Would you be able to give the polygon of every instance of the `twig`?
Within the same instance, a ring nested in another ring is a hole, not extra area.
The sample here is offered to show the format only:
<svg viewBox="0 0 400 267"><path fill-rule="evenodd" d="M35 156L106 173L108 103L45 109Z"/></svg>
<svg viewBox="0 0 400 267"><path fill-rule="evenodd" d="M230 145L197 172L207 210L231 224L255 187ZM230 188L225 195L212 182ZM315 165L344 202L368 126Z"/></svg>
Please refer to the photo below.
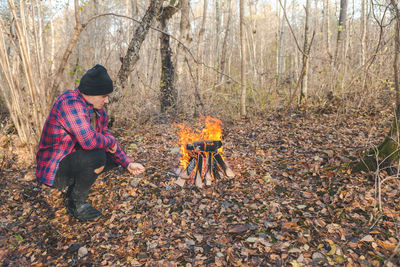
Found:
<svg viewBox="0 0 400 267"><path fill-rule="evenodd" d="M379 221L383 216L383 215L384 214L380 213L375 221L369 228L371 231L372 229Z"/></svg>
<svg viewBox="0 0 400 267"><path fill-rule="evenodd" d="M397 253L400 246L400 242L399 241L395 248L392 254L388 259L388 260L384 262L384 266L388 266L387 265Z"/></svg>
<svg viewBox="0 0 400 267"><path fill-rule="evenodd" d="M279 0L279 3L282 8L285 19L288 25L294 39L296 45L298 49L304 56L309 56L305 54L306 52L301 49L294 32L289 21L287 17L286 10L283 6L281 2L281 0ZM311 48L311 43L310 46Z"/></svg>
<svg viewBox="0 0 400 267"><path fill-rule="evenodd" d="M162 172L166 173L168 175L175 176L173 177L178 177L180 176L176 174L169 171L164 170L154 166L148 166L150 167L146 167L146 169L152 169Z"/></svg>

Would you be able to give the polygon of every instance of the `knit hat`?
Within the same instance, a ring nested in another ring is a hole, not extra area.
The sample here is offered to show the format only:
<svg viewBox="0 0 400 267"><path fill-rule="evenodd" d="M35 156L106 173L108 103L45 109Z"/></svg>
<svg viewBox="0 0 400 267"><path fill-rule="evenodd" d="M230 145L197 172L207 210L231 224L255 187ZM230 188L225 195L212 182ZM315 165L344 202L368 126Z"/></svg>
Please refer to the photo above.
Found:
<svg viewBox="0 0 400 267"><path fill-rule="evenodd" d="M97 64L92 68L87 71L81 78L80 83L78 87L80 92L87 95L105 95L113 92L113 83L110 77L107 72L106 68L101 65Z"/></svg>

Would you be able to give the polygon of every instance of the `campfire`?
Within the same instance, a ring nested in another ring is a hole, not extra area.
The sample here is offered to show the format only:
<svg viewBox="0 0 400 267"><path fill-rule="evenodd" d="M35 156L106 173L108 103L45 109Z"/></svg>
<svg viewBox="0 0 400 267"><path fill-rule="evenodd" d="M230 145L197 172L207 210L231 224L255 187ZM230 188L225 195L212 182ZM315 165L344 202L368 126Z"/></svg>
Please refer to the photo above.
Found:
<svg viewBox="0 0 400 267"><path fill-rule="evenodd" d="M174 124L181 129L178 134L179 136L180 154L181 155L179 168L175 172L178 177L175 182L177 184L183 187L185 183L194 184L201 189L205 185L210 186L215 179L225 177L234 178L234 173L227 165L224 160L223 155L222 134L221 121L217 119L208 116L204 118L205 126L202 130L197 130L193 131L181 124Z"/></svg>

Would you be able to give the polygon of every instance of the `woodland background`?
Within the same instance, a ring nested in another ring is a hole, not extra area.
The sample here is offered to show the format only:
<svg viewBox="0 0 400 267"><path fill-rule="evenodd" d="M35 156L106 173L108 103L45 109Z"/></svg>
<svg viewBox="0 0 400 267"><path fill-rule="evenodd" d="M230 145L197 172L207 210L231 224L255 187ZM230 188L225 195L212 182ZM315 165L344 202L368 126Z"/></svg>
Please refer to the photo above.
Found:
<svg viewBox="0 0 400 267"><path fill-rule="evenodd" d="M165 1L159 0L27 1L1 0L0 5L0 93L1 129L0 165L1 185L0 258L4 265L49 264L139 265L143 264L240 265L305 265L309 264L392 265L398 263L399 232L398 183L398 131L396 115L399 115L398 55L400 51L400 7L396 0L270 0L239 0ZM132 179L119 170L102 177L94 190L104 192L90 199L106 209L103 222L84 225L84 232L76 228L79 223L67 215L59 193L34 186L34 155L44 121L53 102L60 93L78 86L81 75L97 63L105 65L115 83L115 91L108 109L112 122L111 128L130 155L136 157L149 168L143 177ZM200 115L210 115L223 121L226 156L237 175L234 180L220 181L205 190L176 188L166 172L177 165L175 122L183 122L196 127ZM374 172L352 173L349 163L362 157L362 151L381 151L380 144L385 137L395 141L395 148L388 154L373 153Z"/></svg>
<svg viewBox="0 0 400 267"><path fill-rule="evenodd" d="M22 141L34 147L38 139L47 111L59 93L77 86L83 73L97 63L106 66L116 83L116 91L113 105L118 111L115 118L121 121L148 120L168 111L177 111L184 114L215 114L222 118L248 117L273 110L286 110L300 103L324 105L335 97L341 102L340 113L362 109L373 109L380 98L392 105L395 98L393 66L396 59L396 9L387 1L241 1L138 1L31 1L27 2L1 1L2 32L1 47L2 108L8 111Z"/></svg>

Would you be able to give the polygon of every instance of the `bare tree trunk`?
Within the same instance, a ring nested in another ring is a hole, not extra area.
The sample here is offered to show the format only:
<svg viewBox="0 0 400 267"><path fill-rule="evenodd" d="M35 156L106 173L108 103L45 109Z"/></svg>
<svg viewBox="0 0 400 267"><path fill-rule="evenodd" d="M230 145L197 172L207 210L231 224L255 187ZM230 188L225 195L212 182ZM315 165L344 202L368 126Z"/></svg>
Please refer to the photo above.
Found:
<svg viewBox="0 0 400 267"><path fill-rule="evenodd" d="M246 0L240 0L240 32L241 54L241 93L240 110L240 114L242 118L246 118L247 115L246 110L246 76L245 78L246 66L245 64L246 56L244 30L244 1Z"/></svg>
<svg viewBox="0 0 400 267"><path fill-rule="evenodd" d="M10 31L6 30L6 25L0 17L1 38L0 39L0 68L1 72L0 79L4 82L0 88L10 114L12 120L16 128L21 141L27 144L32 156L38 141L43 123L45 119L47 105L44 88L48 88L48 78L47 64L44 54L44 50L41 3L37 1L32 1L28 3L21 1L17 8L13 0L8 1L13 23L10 27Z"/></svg>
<svg viewBox="0 0 400 267"><path fill-rule="evenodd" d="M40 57L40 52L37 46L32 55L29 45L30 42L29 37L27 30L27 26L25 18L25 7L22 2L19 8L20 17L19 18L20 23L16 23L16 31L19 42L20 48L20 54L22 62L23 72L26 78L27 86L27 90L31 99L32 103L33 123L35 131L34 134L37 139L40 135L40 129L43 124L44 120L44 115L42 114L44 110L45 103L39 101L42 92L38 86L38 82L43 82L35 80L33 69L35 63L40 64L41 63L37 61ZM18 21L18 16L16 12L16 8L13 0L9 0L10 5L13 17ZM34 34L34 43L36 43L38 38L36 34ZM14 88L14 90L20 90L20 88ZM31 57L36 56L36 59ZM31 9L34 9L33 5Z"/></svg>
<svg viewBox="0 0 400 267"><path fill-rule="evenodd" d="M202 61L200 57L201 46L201 42L202 42L205 30L205 25L207 13L208 5L208 0L204 0L202 20L198 36L198 40L196 52L196 57L198 62ZM199 88L201 88L200 77L199 70L200 72L200 67L201 66L197 65L196 70L196 79L195 94L199 97L200 95ZM199 104L196 97L195 99L194 116L198 116L198 107L200 103Z"/></svg>
<svg viewBox="0 0 400 267"><path fill-rule="evenodd" d="M281 24L282 22L280 12L281 8L279 4L279 0L276 0L276 14L278 22L276 30L276 45L275 62L276 65L275 68L276 88L278 86L279 82L279 72L280 62L279 58L280 52L280 40Z"/></svg>
<svg viewBox="0 0 400 267"><path fill-rule="evenodd" d="M220 1L216 0L215 3L215 23L216 21L215 29L215 33L216 33L215 37L216 42L215 40L215 63L214 63L216 68L218 69L219 59L219 54L220 56L219 49L219 42L220 30L221 18L219 2Z"/></svg>
<svg viewBox="0 0 400 267"><path fill-rule="evenodd" d="M159 59L158 55L158 51L152 48L150 48L148 54L148 59L146 60L147 64L147 69L152 70L148 72L146 76L149 80L149 84L151 88L158 86L156 85L158 84L154 84L157 79L156 74L159 70L158 69L158 64L157 64ZM151 43L157 43L157 39L158 33L151 31L148 37Z"/></svg>
<svg viewBox="0 0 400 267"><path fill-rule="evenodd" d="M129 17L134 15L133 12L132 1L130 0L125 0L125 15ZM131 32L130 27L131 22L130 20L126 20L125 25L125 31L126 39L128 40L132 39L130 37Z"/></svg>
<svg viewBox="0 0 400 267"><path fill-rule="evenodd" d="M360 66L364 66L366 63L366 44L367 24L367 13L366 15L367 4L366 0L362 0L361 3L361 41L360 62ZM365 68L365 70L362 74L362 83L361 87L364 92L366 92L366 82L368 74L367 71L368 68Z"/></svg>
<svg viewBox="0 0 400 267"><path fill-rule="evenodd" d="M303 56L304 76L301 83L300 97L299 102L300 103L301 103L303 98L305 99L307 98L308 88L308 67L309 55L307 51L309 51L308 46L309 46L308 41L309 29L310 11L311 5L310 0L306 0L305 29L304 37Z"/></svg>
<svg viewBox="0 0 400 267"><path fill-rule="evenodd" d="M53 74L55 70L55 41L54 26L53 19L54 21L53 14L52 0L50 0L49 3L50 21L51 40L49 41L51 42L50 49L50 65L51 63L50 73Z"/></svg>
<svg viewBox="0 0 400 267"><path fill-rule="evenodd" d="M132 16L136 18L137 17L139 13L137 0L131 0L132 13L131 11Z"/></svg>
<svg viewBox="0 0 400 267"><path fill-rule="evenodd" d="M122 64L118 73L117 78L115 84L115 90L113 98L114 102L118 102L125 87L128 77L128 75L132 72L135 65L139 58L139 54L140 48L154 20L158 15L160 13L162 4L164 0L152 0L141 22L136 29L135 33L134 33L125 56L124 56L122 60Z"/></svg>
<svg viewBox="0 0 400 267"><path fill-rule="evenodd" d="M341 63L339 62L343 59L343 55L345 48L345 38L346 34L347 14L347 8L348 4L347 0L341 0L340 3L340 11L338 25L337 42L335 56L335 60L336 64Z"/></svg>
<svg viewBox="0 0 400 267"><path fill-rule="evenodd" d="M251 64L252 68L252 77L251 82L252 80L251 91L253 92L255 87L256 89L257 87L257 74L258 70L257 66L258 66L257 50L257 46L255 38L256 36L257 30L257 26L256 19L254 15L253 6L254 8L253 4L257 5L257 0L251 0L249 4L250 17L251 21L252 21L251 26L249 31L245 31L248 33L247 43L248 41L248 49L251 56L250 57Z"/></svg>
<svg viewBox="0 0 400 267"><path fill-rule="evenodd" d="M395 36L394 57L393 65L394 75L394 83L396 94L396 108L397 106L396 113L397 117L400 122L400 96L399 79L399 75L398 64L400 48L400 12L399 10L397 1L393 0L391 0L391 4L394 10L395 19Z"/></svg>
<svg viewBox="0 0 400 267"><path fill-rule="evenodd" d="M93 32L92 38L91 38L94 55L94 62L99 63L100 55L101 51L101 46L100 46L97 44L101 41L99 37L99 28L100 24L98 20L97 19L94 23ZM95 15L99 14L100 12L100 5L99 0L93 0L93 8Z"/></svg>
<svg viewBox="0 0 400 267"><path fill-rule="evenodd" d="M324 15L325 33L325 39L326 51L331 61L332 59L331 50L330 35L331 37L330 30L330 4L329 6L330 0L324 0Z"/></svg>
<svg viewBox="0 0 400 267"><path fill-rule="evenodd" d="M174 77L174 67L172 63L172 54L170 46L170 39L169 35L165 33L167 30L167 24L170 18L178 11L178 7L174 6L168 6L163 8L160 16L158 19L160 22L162 32L160 38L161 67L161 76L160 91L161 95L160 100L160 109L161 113L165 113L167 111L173 111L176 107L177 97L177 93L175 88L173 79Z"/></svg>
<svg viewBox="0 0 400 267"><path fill-rule="evenodd" d="M366 40L366 17L366 0L362 0L361 3L361 43L360 60L360 64L362 67L365 63L365 58Z"/></svg>
<svg viewBox="0 0 400 267"><path fill-rule="evenodd" d="M170 111L175 110L176 106L177 98L177 93L173 83L174 71L174 67L172 63L171 54L172 54L169 43L169 35L163 34L160 39L161 45L160 49L162 66L161 82L160 86L161 98L160 109L161 113L165 113L166 111Z"/></svg>
<svg viewBox="0 0 400 267"><path fill-rule="evenodd" d="M181 80L183 80L182 76L184 72L183 71L183 66L185 55L185 51L183 46L188 47L191 39L189 35L190 30L190 26L189 15L190 7L189 0L180 0L181 11L180 28L180 39L182 43L179 43L176 50L175 63L175 68L174 87L177 88L177 96L179 100L181 93L181 86L177 86Z"/></svg>
<svg viewBox="0 0 400 267"><path fill-rule="evenodd" d="M280 23L280 29L278 39L279 37L278 56L278 65L277 70L278 68L277 79L277 84L275 85L279 86L280 85L282 76L285 71L284 52L284 44L285 46L284 39L284 28L285 30L284 23L284 16L281 16ZM286 0L284 0L283 4L283 8L285 11L286 7Z"/></svg>
<svg viewBox="0 0 400 267"><path fill-rule="evenodd" d="M222 45L220 61L220 69L221 73L224 73L226 68L227 50L228 37L229 35L231 24L231 18L232 14L231 5L232 0L228 0L227 8L228 10L228 17L226 21L225 32L223 41ZM220 75L220 83L223 83L225 78L225 76L224 75Z"/></svg>

